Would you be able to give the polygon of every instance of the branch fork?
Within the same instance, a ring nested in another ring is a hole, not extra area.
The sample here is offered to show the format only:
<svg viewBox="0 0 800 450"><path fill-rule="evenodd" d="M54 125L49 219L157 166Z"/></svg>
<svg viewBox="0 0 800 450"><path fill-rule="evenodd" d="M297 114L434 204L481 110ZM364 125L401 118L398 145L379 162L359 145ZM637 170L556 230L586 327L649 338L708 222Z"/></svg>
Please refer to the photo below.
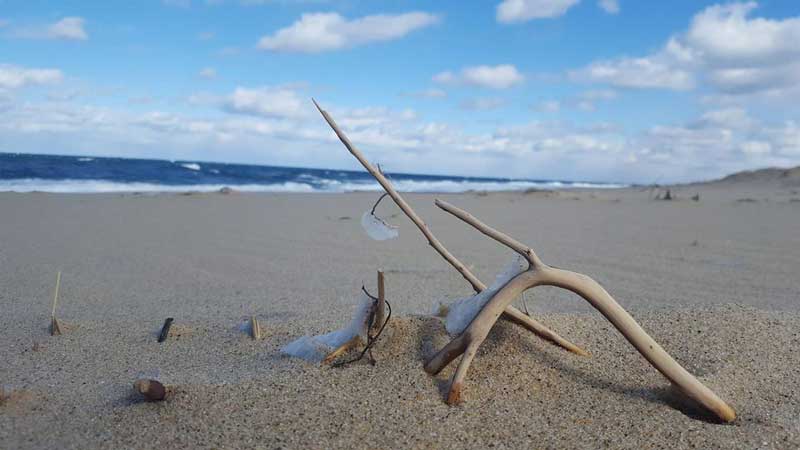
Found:
<svg viewBox="0 0 800 450"><path fill-rule="evenodd" d="M585 275L549 266L542 261L532 249L482 222L467 212L443 201L435 200L438 207L462 220L482 233L519 254L526 259L529 265L528 269L514 277L495 293L463 332L452 340L425 364L425 370L431 374L437 374L460 355L461 359L452 380L447 400L448 404L458 404L462 399L464 383L471 363L481 345L506 307L526 290L543 285L558 287L574 292L587 301L612 323L615 327L645 358L655 368L686 395L711 412L724 422L734 421L736 415L733 409L680 365L654 340L640 326L613 298L601 285L591 278Z"/></svg>

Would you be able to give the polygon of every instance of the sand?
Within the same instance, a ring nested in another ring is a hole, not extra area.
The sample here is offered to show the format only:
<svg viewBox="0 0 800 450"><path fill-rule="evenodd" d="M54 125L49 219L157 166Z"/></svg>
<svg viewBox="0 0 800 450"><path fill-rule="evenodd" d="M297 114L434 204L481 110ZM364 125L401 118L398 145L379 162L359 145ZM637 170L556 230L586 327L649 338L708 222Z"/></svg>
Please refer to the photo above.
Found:
<svg viewBox="0 0 800 450"><path fill-rule="evenodd" d="M377 211L401 228L398 240L370 241L358 225L361 214L371 206L377 194L210 194L108 195L0 194L0 382L6 394L0 405L0 449L53 448L601 448L800 448L800 282L800 194L791 187L728 183L672 188L679 201L652 201L643 190L438 195L534 247L546 263L586 273L597 280L680 362L738 410L739 418L731 425L718 424L682 400L613 327L576 296L553 288L538 288L525 296L532 314L592 354L588 359L564 352L511 324L499 322L471 367L463 405L449 408L443 401L452 366L435 378L424 373L421 362L447 341L441 321L428 315L436 303L469 295L469 285L429 248L416 229L389 203ZM323 368L279 355L279 347L304 334L330 331L347 323L363 283L374 290L376 269L383 268L395 316L374 352L377 365L361 362L339 369ZM406 196L447 247L487 282L511 258L511 253L433 207L433 194ZM131 386L141 376L157 377L171 388L166 402L143 402ZM65 333L53 338L47 332L56 271L63 271L58 316ZM247 334L250 315L258 316L265 339L255 342ZM165 317L175 317L172 334L162 345L155 340ZM700 192L699 203L688 199Z"/></svg>

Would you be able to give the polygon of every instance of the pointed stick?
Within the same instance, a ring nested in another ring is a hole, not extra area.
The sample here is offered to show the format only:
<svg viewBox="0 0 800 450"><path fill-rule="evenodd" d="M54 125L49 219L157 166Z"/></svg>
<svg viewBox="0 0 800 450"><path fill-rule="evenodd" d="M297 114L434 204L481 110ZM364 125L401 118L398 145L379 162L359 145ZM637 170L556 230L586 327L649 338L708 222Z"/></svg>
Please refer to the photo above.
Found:
<svg viewBox="0 0 800 450"><path fill-rule="evenodd" d="M312 100L315 106L346 148L378 182L408 218L413 222L428 241L429 245L460 273L465 280L471 285L475 292L480 292L486 289L486 285L481 282L468 268L446 249L442 243L436 238L427 226L400 194L396 191L391 183L380 170L373 166L365 157L350 141L334 120L313 98ZM504 318L518 324L541 337L574 353L584 356L588 355L588 353L560 336L529 316L520 311L512 305L508 305L503 314Z"/></svg>
<svg viewBox="0 0 800 450"><path fill-rule="evenodd" d="M378 301L376 307L375 317L373 323L373 328L378 329L383 325L385 314L385 291L384 272L380 270L377 272L378 294Z"/></svg>
<svg viewBox="0 0 800 450"><path fill-rule="evenodd" d="M59 292L60 285L61 271L58 271L57 275L57 279L55 288L54 293L53 303L51 315L51 323L50 332L51 336L61 335L61 330L58 321L56 317L56 310Z"/></svg>
<svg viewBox="0 0 800 450"><path fill-rule="evenodd" d="M251 317L251 335L254 340L260 340L262 336L261 328L259 323L255 315L254 315L252 316Z"/></svg>

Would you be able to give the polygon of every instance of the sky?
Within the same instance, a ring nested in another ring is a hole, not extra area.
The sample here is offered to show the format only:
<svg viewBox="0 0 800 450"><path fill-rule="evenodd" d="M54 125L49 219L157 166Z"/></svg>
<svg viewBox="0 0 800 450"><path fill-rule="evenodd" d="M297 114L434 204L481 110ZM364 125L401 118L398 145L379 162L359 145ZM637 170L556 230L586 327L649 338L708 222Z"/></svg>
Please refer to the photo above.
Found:
<svg viewBox="0 0 800 450"><path fill-rule="evenodd" d="M88 0L78 1L0 0L0 152L133 157L347 169L360 167L335 138L310 101L313 97L333 116L358 148L389 172L641 183L690 181L714 178L743 169L800 165L800 2L794 0L719 3L699 1L565 0L423 1L397 0Z"/></svg>

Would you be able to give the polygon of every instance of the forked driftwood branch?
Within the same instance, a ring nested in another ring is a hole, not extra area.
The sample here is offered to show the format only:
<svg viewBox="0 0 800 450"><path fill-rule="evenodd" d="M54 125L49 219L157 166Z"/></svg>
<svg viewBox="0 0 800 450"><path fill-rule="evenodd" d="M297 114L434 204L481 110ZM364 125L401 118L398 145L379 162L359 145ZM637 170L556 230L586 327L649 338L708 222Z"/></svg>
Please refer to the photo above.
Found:
<svg viewBox="0 0 800 450"><path fill-rule="evenodd" d="M585 275L549 266L542 261L531 248L485 224L465 211L440 200L436 200L437 206L472 226L485 235L508 247L526 259L529 265L528 269L508 281L489 301L461 334L452 340L426 363L425 370L432 374L438 373L457 357L463 355L452 379L447 401L451 404L457 403L461 400L464 383L470 365L480 346L499 317L512 301L528 289L543 285L559 287L573 292L582 297L608 319L627 340L660 372L689 397L713 413L721 420L727 422L733 421L736 416L734 410L680 365L654 340L640 326L597 282Z"/></svg>
<svg viewBox="0 0 800 450"><path fill-rule="evenodd" d="M364 156L350 141L331 116L312 99L313 103L347 149L376 180L402 211L416 226L425 237L431 247L443 257L450 265L454 267L471 286L475 292L480 292L486 289L486 285L479 280L469 269L447 250L444 246L433 234L427 226L400 194L396 191L391 183L378 168L372 165ZM520 311L509 303L502 313L505 318L520 325L541 337L574 353L586 356L587 352L562 337L531 317Z"/></svg>

